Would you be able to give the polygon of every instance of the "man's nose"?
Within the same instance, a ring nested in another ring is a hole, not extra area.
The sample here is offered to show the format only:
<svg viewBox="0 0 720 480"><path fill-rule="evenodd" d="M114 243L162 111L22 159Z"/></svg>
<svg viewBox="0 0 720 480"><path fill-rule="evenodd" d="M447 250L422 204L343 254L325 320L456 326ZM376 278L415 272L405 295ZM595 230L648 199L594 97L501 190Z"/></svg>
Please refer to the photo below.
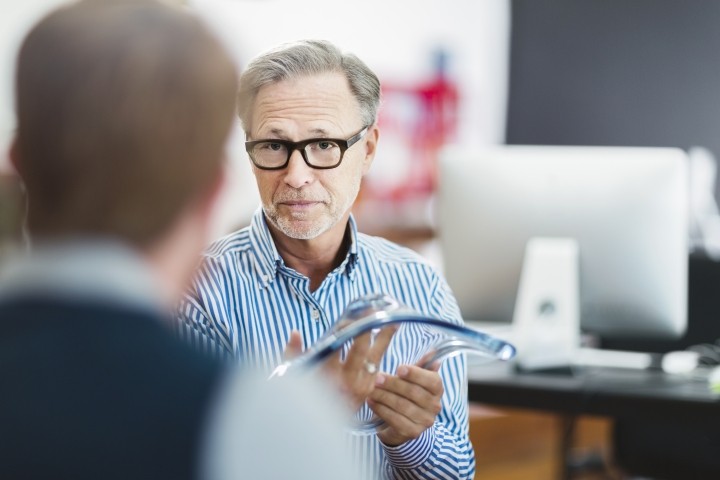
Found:
<svg viewBox="0 0 720 480"><path fill-rule="evenodd" d="M291 154L290 159L286 168L284 180L286 184L294 188L299 188L312 182L314 175L314 169L309 166L305 161L300 150L296 149Z"/></svg>

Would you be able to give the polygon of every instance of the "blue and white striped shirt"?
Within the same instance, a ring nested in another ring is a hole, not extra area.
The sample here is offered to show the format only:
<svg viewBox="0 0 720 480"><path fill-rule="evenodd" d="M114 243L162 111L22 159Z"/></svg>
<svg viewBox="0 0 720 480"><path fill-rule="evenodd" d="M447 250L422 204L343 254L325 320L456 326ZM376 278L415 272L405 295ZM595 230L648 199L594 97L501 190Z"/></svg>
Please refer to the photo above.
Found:
<svg viewBox="0 0 720 480"><path fill-rule="evenodd" d="M180 307L179 329L182 336L207 352L270 372L280 362L291 331L301 331L305 349L319 339L341 315L351 300L373 293L386 293L417 311L456 323L462 322L458 306L445 280L416 253L383 239L358 233L354 219L350 216L351 245L346 259L328 275L316 291L309 291L309 279L285 265L275 247L261 208L255 213L250 226L216 241L208 250L193 287ZM474 454L468 435L467 377L464 355L445 360L440 370L445 391L442 401L442 409L433 426L416 439L395 447L384 446L375 435L352 435L351 441L356 463L364 469L363 478L384 476L388 478L466 479L473 478L475 466ZM381 363L382 371L393 372L400 364L415 364L437 338L416 325L404 324L395 335ZM365 405L362 417L368 417L372 414Z"/></svg>

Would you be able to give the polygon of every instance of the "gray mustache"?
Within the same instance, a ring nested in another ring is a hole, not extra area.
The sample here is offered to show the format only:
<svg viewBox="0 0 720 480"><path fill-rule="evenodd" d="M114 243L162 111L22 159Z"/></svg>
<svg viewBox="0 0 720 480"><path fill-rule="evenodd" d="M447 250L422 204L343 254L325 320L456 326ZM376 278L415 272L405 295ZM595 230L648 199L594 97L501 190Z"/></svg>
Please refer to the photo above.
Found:
<svg viewBox="0 0 720 480"><path fill-rule="evenodd" d="M295 202L299 201L314 202L319 202L326 203L327 200L324 198L317 198L309 196L299 191L290 191L286 192L282 192L284 193L273 198L275 202Z"/></svg>

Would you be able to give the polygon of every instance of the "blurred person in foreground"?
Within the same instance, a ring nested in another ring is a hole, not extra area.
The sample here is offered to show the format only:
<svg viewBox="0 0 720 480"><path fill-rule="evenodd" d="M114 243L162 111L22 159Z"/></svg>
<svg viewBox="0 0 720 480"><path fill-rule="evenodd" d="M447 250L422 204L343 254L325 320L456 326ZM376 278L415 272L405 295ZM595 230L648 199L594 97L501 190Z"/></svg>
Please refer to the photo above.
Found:
<svg viewBox="0 0 720 480"><path fill-rule="evenodd" d="M386 293L420 312L456 323L462 322L456 301L444 279L417 254L383 239L359 233L350 211L364 175L368 172L378 147L379 130L377 123L380 89L378 78L361 60L324 41L302 41L282 46L253 60L240 78L239 112L247 138L246 145L262 201L249 226L215 242L207 252L199 275L179 311L180 334L208 352L246 364L272 368L288 353L295 353L313 344L337 321L351 300L373 293ZM392 478L473 478L475 465L473 449L469 441L466 366L462 356L448 360L440 367L422 369L422 358L436 339L422 326L405 324L392 337L358 355L351 349L344 363L337 359L329 366L361 419L368 419L374 413L386 423L374 434L351 437L356 458L362 462L365 475L381 475Z"/></svg>
<svg viewBox="0 0 720 480"><path fill-rule="evenodd" d="M206 241L211 214L221 182L225 142L233 120L237 86L236 69L222 47L202 23L188 13L151 1L80 1L49 14L30 31L20 49L16 82L17 131L9 156L25 183L29 202L27 224L32 240L31 252L5 265L0 277L0 478L122 479L353 478L342 445L341 413L333 405L331 392L309 378L300 383L287 378L271 383L224 370L218 362L200 355L174 337L169 309L177 303Z"/></svg>

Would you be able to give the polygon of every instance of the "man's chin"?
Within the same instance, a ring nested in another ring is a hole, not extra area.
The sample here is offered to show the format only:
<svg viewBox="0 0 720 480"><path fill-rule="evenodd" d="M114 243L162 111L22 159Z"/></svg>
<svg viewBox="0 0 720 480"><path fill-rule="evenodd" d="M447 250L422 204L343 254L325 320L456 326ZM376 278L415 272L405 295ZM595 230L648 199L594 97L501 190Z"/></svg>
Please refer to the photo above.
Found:
<svg viewBox="0 0 720 480"><path fill-rule="evenodd" d="M311 240L319 236L329 229L324 223L320 224L316 221L281 218L282 219L278 219L277 226L282 233L288 237L300 240Z"/></svg>

